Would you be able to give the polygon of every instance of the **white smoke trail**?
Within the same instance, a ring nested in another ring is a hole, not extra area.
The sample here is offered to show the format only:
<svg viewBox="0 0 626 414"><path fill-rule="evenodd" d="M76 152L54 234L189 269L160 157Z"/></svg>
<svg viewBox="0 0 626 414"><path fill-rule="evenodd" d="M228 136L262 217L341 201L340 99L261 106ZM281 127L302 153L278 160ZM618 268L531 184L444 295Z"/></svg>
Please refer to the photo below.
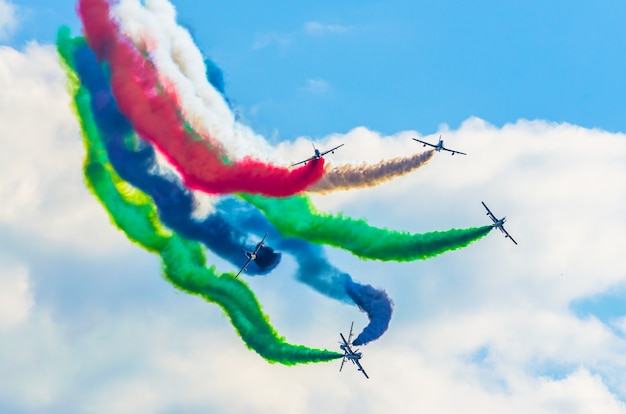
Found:
<svg viewBox="0 0 626 414"><path fill-rule="evenodd" d="M178 98L184 118L190 123L197 133L206 138L210 137L215 140L219 129L229 128L235 120L217 91L213 90L217 96L210 96L204 92L208 99L221 100L224 105L214 105L209 109L200 98L198 94L199 90L187 77L182 74L172 57L175 52L170 37L165 34L155 16L140 4L139 0L121 0L112 10L113 16L119 21L122 32L129 37L139 50L146 50L157 68L161 83L166 88L172 88ZM226 108L220 111L220 107Z"/></svg>
<svg viewBox="0 0 626 414"><path fill-rule="evenodd" d="M289 163L278 158L276 152L261 135L254 133L252 129L236 121L222 96L207 79L206 72L206 67L203 55L194 42L188 31L177 23L174 6L168 0L146 0L146 8L153 13L163 31L170 37L172 46L172 56L182 74L190 80L198 92L199 96L210 111L221 113L228 112L232 118L231 130L222 129L217 139L238 159L249 157L276 164L287 164ZM215 99L213 95L217 95L220 99Z"/></svg>
<svg viewBox="0 0 626 414"><path fill-rule="evenodd" d="M161 83L175 88L183 115L187 121L201 136L210 137L220 143L230 160L240 160L248 156L263 161L286 164L276 159L274 152L261 135L253 133L251 129L235 122L234 116L223 97L207 80L204 59L188 31L176 23L176 13L172 3L160 0L148 0L144 8L138 0L121 0L112 10L114 16L120 22L121 30L139 48L148 52L158 70Z"/></svg>

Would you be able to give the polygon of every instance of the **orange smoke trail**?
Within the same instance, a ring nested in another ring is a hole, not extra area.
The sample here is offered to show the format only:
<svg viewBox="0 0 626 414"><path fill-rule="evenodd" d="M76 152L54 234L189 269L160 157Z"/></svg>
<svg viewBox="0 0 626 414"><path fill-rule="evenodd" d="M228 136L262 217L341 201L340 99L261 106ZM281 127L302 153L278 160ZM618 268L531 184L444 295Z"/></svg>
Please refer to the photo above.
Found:
<svg viewBox="0 0 626 414"><path fill-rule="evenodd" d="M388 160L384 160L374 165L363 164L355 166L348 165L344 166L330 167L321 180L306 189L309 192L322 193L328 193L341 190L373 187L393 179L407 174L426 164L432 157L435 151L431 150L426 152L407 157L400 157Z"/></svg>

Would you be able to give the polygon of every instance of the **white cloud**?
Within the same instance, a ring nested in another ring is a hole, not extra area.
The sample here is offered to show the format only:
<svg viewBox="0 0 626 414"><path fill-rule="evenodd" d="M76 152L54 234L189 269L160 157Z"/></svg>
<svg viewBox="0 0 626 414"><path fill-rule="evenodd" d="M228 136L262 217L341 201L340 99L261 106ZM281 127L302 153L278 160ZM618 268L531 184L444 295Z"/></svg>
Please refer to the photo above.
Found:
<svg viewBox="0 0 626 414"><path fill-rule="evenodd" d="M258 50L263 49L271 45L276 45L282 48L284 48L290 45L292 41L292 36L285 34L279 34L274 32L270 32L272 33L259 34L255 40L252 46L252 50Z"/></svg>
<svg viewBox="0 0 626 414"><path fill-rule="evenodd" d="M350 29L350 27L338 24L330 24L313 21L305 23L304 28L305 33L312 36L319 36L333 34L340 34L348 32Z"/></svg>
<svg viewBox="0 0 626 414"><path fill-rule="evenodd" d="M626 386L619 373L626 369L626 341L596 319L580 321L569 310L570 302L625 282L626 261L620 247L626 245L626 221L624 217L626 168L622 162L626 151L626 135L542 121L521 121L498 128L476 118L467 120L458 130L442 132L447 146L469 153L467 157L438 153L429 164L413 174L374 189L313 197L321 211L340 211L379 226L419 232L489 224L479 201L485 200L496 214L508 216L507 228L520 244L516 247L496 231L467 248L413 264L362 262L334 249L330 255L356 278L386 289L395 302L395 315L388 333L366 349L365 365L372 377L380 375L389 388L381 392L380 401L397 401L397 410L405 404L425 412L458 412L466 405L482 401L473 412L587 412L590 405L613 407L608 412L626 412L621 400L626 399ZM319 149L344 143L346 147L327 158L327 162L355 162L409 154L424 149L410 138L420 134L410 130L382 139L375 133L359 127L345 135L336 134L318 143ZM302 139L279 147L282 156L305 151L309 142ZM487 350L487 361L471 362L469 356L481 349ZM409 403L410 390L423 389L418 402ZM563 391L554 401L547 397L552 386ZM546 381L546 375L562 371L566 377ZM430 370L414 362L416 358L431 361ZM380 367L395 363L396 381L391 371ZM590 394L581 393L580 388L589 387ZM424 138L435 142L438 134ZM398 351L387 351L392 344Z"/></svg>
<svg viewBox="0 0 626 414"><path fill-rule="evenodd" d="M619 230L625 228L620 206L626 198L618 185L626 172L620 160L626 150L625 136L568 125L522 121L498 129L475 118L443 136L449 146L469 153L467 157L438 154L427 166L411 175L371 190L314 197L322 210L339 210L392 228L423 231L488 223L479 201L484 198L498 214L508 214L510 230L521 244L516 247L496 232L464 250L447 253L431 260L409 264L361 262L338 250L328 250L335 263L358 280L386 288L395 302L395 313L388 333L362 350L370 380L366 380L349 365L339 374L338 363L291 367L268 364L245 347L216 307L189 296L172 293L165 302L153 305L149 319L144 310L128 310L121 319L103 313L86 331L70 314L62 323L76 333L71 337L49 328L30 352L69 363L47 364L47 381L37 381L42 407L67 406L76 410L113 413L180 410L187 412L225 411L265 413L338 411L357 412L398 411L512 413L625 413L626 386L620 376L626 368L626 341L596 319L579 320L567 309L570 301L624 281L622 252L610 246L624 246L623 233L598 224L596 209L602 208L602 220ZM313 294L309 300L316 308L314 318L302 298L310 292L295 282L277 291L277 282L288 277L289 269L282 268L263 280L250 281L277 329L292 341L334 348L337 334L351 318L363 318L357 310ZM379 159L423 150L409 138L419 135L409 130L387 138L361 128L347 134L328 137L319 147L345 142L347 151L339 151L328 160ZM27 380L37 372L33 368L20 375L21 404L34 395ZM311 145L302 140L279 148L288 153ZM26 367L39 362L33 357L23 359ZM68 403L68 395L81 395ZM93 378L85 386L83 378Z"/></svg>
<svg viewBox="0 0 626 414"><path fill-rule="evenodd" d="M83 182L82 165L84 156L77 119L71 111L65 72L61 69L54 47L28 44L23 52L7 47L0 47L0 59L3 63L0 69L0 135L3 149L0 156L0 227L23 236L33 238L32 244L41 241L60 243L57 247L66 246L94 253L85 239L96 242L106 251L122 240L121 235L110 226L108 218L93 196L88 192Z"/></svg>
<svg viewBox="0 0 626 414"><path fill-rule="evenodd" d="M385 288L396 303L390 330L379 340L362 348L369 381L348 365L338 374L339 363L291 367L269 364L245 347L217 306L173 290L152 267L141 285L133 284L131 276L114 278L125 305L82 303L80 309L64 310L64 303L50 295L43 306L38 298L61 284L74 296L94 295L92 275L86 273L79 285L66 273L74 257L95 248L108 252L117 243L126 245L82 183L81 168L83 153L76 122L69 108L62 74L52 48L31 45L23 52L1 48L0 130L3 147L0 159L0 224L5 231L30 241L28 257L49 244L72 248L56 259L64 265L49 268L37 262L12 267L0 276L3 289L0 314L5 328L0 346L0 400L15 411L116 412L184 411L189 412L368 412L393 411L512 413L625 413L626 340L595 318L580 320L568 310L570 302L625 282L626 221L622 212L626 201L626 136L543 121L521 121L497 128L479 119L469 119L457 130L443 131L447 146L469 153L467 157L438 154L422 170L374 189L313 197L321 210L368 218L372 224L416 232L489 224L479 201L485 200L497 215L508 215L507 228L520 244L515 246L495 232L467 248L421 262L403 264L363 262L338 249L327 249L334 263L360 281ZM358 310L326 299L290 280L292 265L286 257L285 265L268 277L249 281L279 332L294 342L336 349L337 332L354 319L362 327L364 317ZM317 147L347 144L326 160L357 162L409 154L424 149L409 138L420 136L413 130L386 137L360 127L347 134L327 137ZM277 148L283 158L310 151L310 143L302 139ZM102 274L119 273L125 264L114 261L103 264ZM145 255L134 247L125 250L127 263ZM47 272L35 278L31 270L35 264ZM162 291L145 293L148 287L159 287Z"/></svg>
<svg viewBox="0 0 626 414"><path fill-rule="evenodd" d="M272 45L276 45L283 49L284 49L291 45L298 34L293 32L287 33L270 32L257 35L252 47L253 50L260 50ZM342 34L351 31L350 27L337 24L329 24L313 21L305 23L302 30L305 35L312 36L321 36Z"/></svg>
<svg viewBox="0 0 626 414"><path fill-rule="evenodd" d="M6 39L13 33L17 26L18 20L17 22L16 6L10 2L5 0L0 0L0 40Z"/></svg>
<svg viewBox="0 0 626 414"><path fill-rule="evenodd" d="M302 89L302 90L309 93L318 95L321 94L325 94L329 92L331 88L329 84L326 80L319 78L313 79L307 79L306 84Z"/></svg>
<svg viewBox="0 0 626 414"><path fill-rule="evenodd" d="M17 325L26 321L34 304L34 300L31 292L30 283L28 276L28 270L22 266L7 266L3 265L0 269L0 327L8 328Z"/></svg>

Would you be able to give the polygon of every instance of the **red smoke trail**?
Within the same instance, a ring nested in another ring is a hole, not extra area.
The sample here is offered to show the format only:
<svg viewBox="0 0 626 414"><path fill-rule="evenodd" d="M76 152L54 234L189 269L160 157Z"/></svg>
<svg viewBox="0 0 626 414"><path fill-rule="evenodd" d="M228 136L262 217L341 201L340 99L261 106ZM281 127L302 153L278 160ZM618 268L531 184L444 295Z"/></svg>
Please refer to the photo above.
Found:
<svg viewBox="0 0 626 414"><path fill-rule="evenodd" d="M249 158L233 163L225 163L221 158L223 151L214 140L203 140L186 127L177 104L179 98L170 91L166 91L159 83L155 67L120 33L118 25L110 16L110 4L105 0L79 0L78 11L83 23L86 39L100 60L108 61L111 72L111 87L120 109L141 136L155 145L181 174L188 187L211 193L225 193L240 192L261 194L276 197L288 196L302 191L320 179L324 172L324 159L313 161L302 167L295 169L279 167Z"/></svg>

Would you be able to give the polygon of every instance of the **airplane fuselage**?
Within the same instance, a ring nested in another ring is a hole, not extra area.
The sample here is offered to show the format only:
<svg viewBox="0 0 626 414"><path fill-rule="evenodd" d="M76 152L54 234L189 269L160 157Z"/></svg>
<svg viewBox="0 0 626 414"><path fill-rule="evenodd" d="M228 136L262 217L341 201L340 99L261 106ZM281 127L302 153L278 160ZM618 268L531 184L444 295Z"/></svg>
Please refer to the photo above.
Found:
<svg viewBox="0 0 626 414"><path fill-rule="evenodd" d="M503 226L506 220L506 217L504 217L494 222L493 227L495 227L503 231Z"/></svg>
<svg viewBox="0 0 626 414"><path fill-rule="evenodd" d="M350 345L342 344L341 343L340 348L345 354L345 358L346 358L352 361L358 360L361 358L362 354L361 352L356 352L352 350L349 346Z"/></svg>

